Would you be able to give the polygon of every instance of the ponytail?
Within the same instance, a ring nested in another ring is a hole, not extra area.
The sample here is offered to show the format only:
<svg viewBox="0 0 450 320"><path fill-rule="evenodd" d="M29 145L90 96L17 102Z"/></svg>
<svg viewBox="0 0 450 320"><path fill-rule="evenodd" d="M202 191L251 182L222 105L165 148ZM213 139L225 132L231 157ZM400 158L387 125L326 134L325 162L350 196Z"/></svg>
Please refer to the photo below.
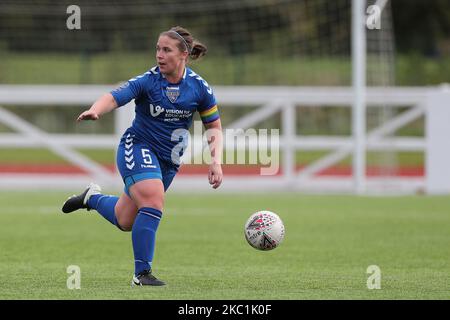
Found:
<svg viewBox="0 0 450 320"><path fill-rule="evenodd" d="M207 54L207 47L203 44L194 39L190 32L186 29L180 26L176 26L171 28L171 29L160 34L169 37L173 39L178 40L178 47L182 52L186 51L189 53L189 57L193 60L195 60Z"/></svg>

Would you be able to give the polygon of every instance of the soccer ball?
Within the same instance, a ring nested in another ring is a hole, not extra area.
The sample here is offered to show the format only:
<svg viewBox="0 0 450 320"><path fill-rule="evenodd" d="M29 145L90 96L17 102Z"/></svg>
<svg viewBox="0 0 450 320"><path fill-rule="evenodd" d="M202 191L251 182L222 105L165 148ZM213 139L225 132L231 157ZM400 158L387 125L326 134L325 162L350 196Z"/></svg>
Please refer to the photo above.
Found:
<svg viewBox="0 0 450 320"><path fill-rule="evenodd" d="M248 243L253 247L260 250L271 250L275 248L283 241L285 233L284 224L278 215L270 211L260 211L251 215L245 224L245 237Z"/></svg>

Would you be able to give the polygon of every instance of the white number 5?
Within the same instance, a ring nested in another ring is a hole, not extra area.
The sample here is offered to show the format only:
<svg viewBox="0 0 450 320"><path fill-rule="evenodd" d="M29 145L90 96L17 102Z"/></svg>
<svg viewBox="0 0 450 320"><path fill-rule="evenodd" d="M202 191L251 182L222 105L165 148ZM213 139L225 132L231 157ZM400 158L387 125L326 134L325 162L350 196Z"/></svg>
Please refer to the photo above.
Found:
<svg viewBox="0 0 450 320"><path fill-rule="evenodd" d="M152 164L152 160L151 156L150 151L149 149L141 149L143 160L145 164Z"/></svg>

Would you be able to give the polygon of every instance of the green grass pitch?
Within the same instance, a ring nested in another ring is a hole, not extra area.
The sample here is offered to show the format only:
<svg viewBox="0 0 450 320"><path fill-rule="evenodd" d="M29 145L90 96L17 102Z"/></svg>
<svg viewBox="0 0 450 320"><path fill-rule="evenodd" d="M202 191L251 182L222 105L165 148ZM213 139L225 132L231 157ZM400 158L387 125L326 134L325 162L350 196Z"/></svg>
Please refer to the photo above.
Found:
<svg viewBox="0 0 450 320"><path fill-rule="evenodd" d="M257 194L239 194L191 195L168 193L163 218L158 231L154 265L154 273L169 284L164 287L131 288L130 284L133 267L131 233L121 232L95 212L82 211L67 215L60 213L60 205L69 194L65 192L0 192L0 299L342 299L450 299L450 197L373 197L301 195L285 193ZM243 225L251 213L263 209L272 210L279 214L286 226L286 238L280 247L268 252L257 251L247 244L243 235ZM69 290L66 286L68 265L78 265L81 270L81 290ZM367 285L367 267L375 264L381 269L381 290L368 290Z"/></svg>

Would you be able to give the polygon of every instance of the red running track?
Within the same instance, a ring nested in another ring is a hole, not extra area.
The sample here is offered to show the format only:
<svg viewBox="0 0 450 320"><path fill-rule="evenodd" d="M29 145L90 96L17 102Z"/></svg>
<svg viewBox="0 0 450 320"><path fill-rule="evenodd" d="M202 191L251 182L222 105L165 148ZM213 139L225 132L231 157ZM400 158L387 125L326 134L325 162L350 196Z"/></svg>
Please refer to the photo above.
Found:
<svg viewBox="0 0 450 320"><path fill-rule="evenodd" d="M0 164L0 174L5 173L36 174L86 174L84 170L75 166L67 164L19 164ZM379 167L371 166L366 169L367 176L372 177L391 175L402 177L419 177L424 176L424 168L421 166L404 166L391 171ZM255 165L223 165L223 169L224 175L236 176L243 175L259 175L261 166ZM352 169L350 166L335 166L319 172L318 176L350 176ZM208 170L208 165L185 165L181 167L179 174L184 175L200 175L207 174ZM104 167L111 172L115 172L115 165L105 165ZM297 171L299 171L305 166L297 166ZM282 175L281 168L276 175Z"/></svg>

